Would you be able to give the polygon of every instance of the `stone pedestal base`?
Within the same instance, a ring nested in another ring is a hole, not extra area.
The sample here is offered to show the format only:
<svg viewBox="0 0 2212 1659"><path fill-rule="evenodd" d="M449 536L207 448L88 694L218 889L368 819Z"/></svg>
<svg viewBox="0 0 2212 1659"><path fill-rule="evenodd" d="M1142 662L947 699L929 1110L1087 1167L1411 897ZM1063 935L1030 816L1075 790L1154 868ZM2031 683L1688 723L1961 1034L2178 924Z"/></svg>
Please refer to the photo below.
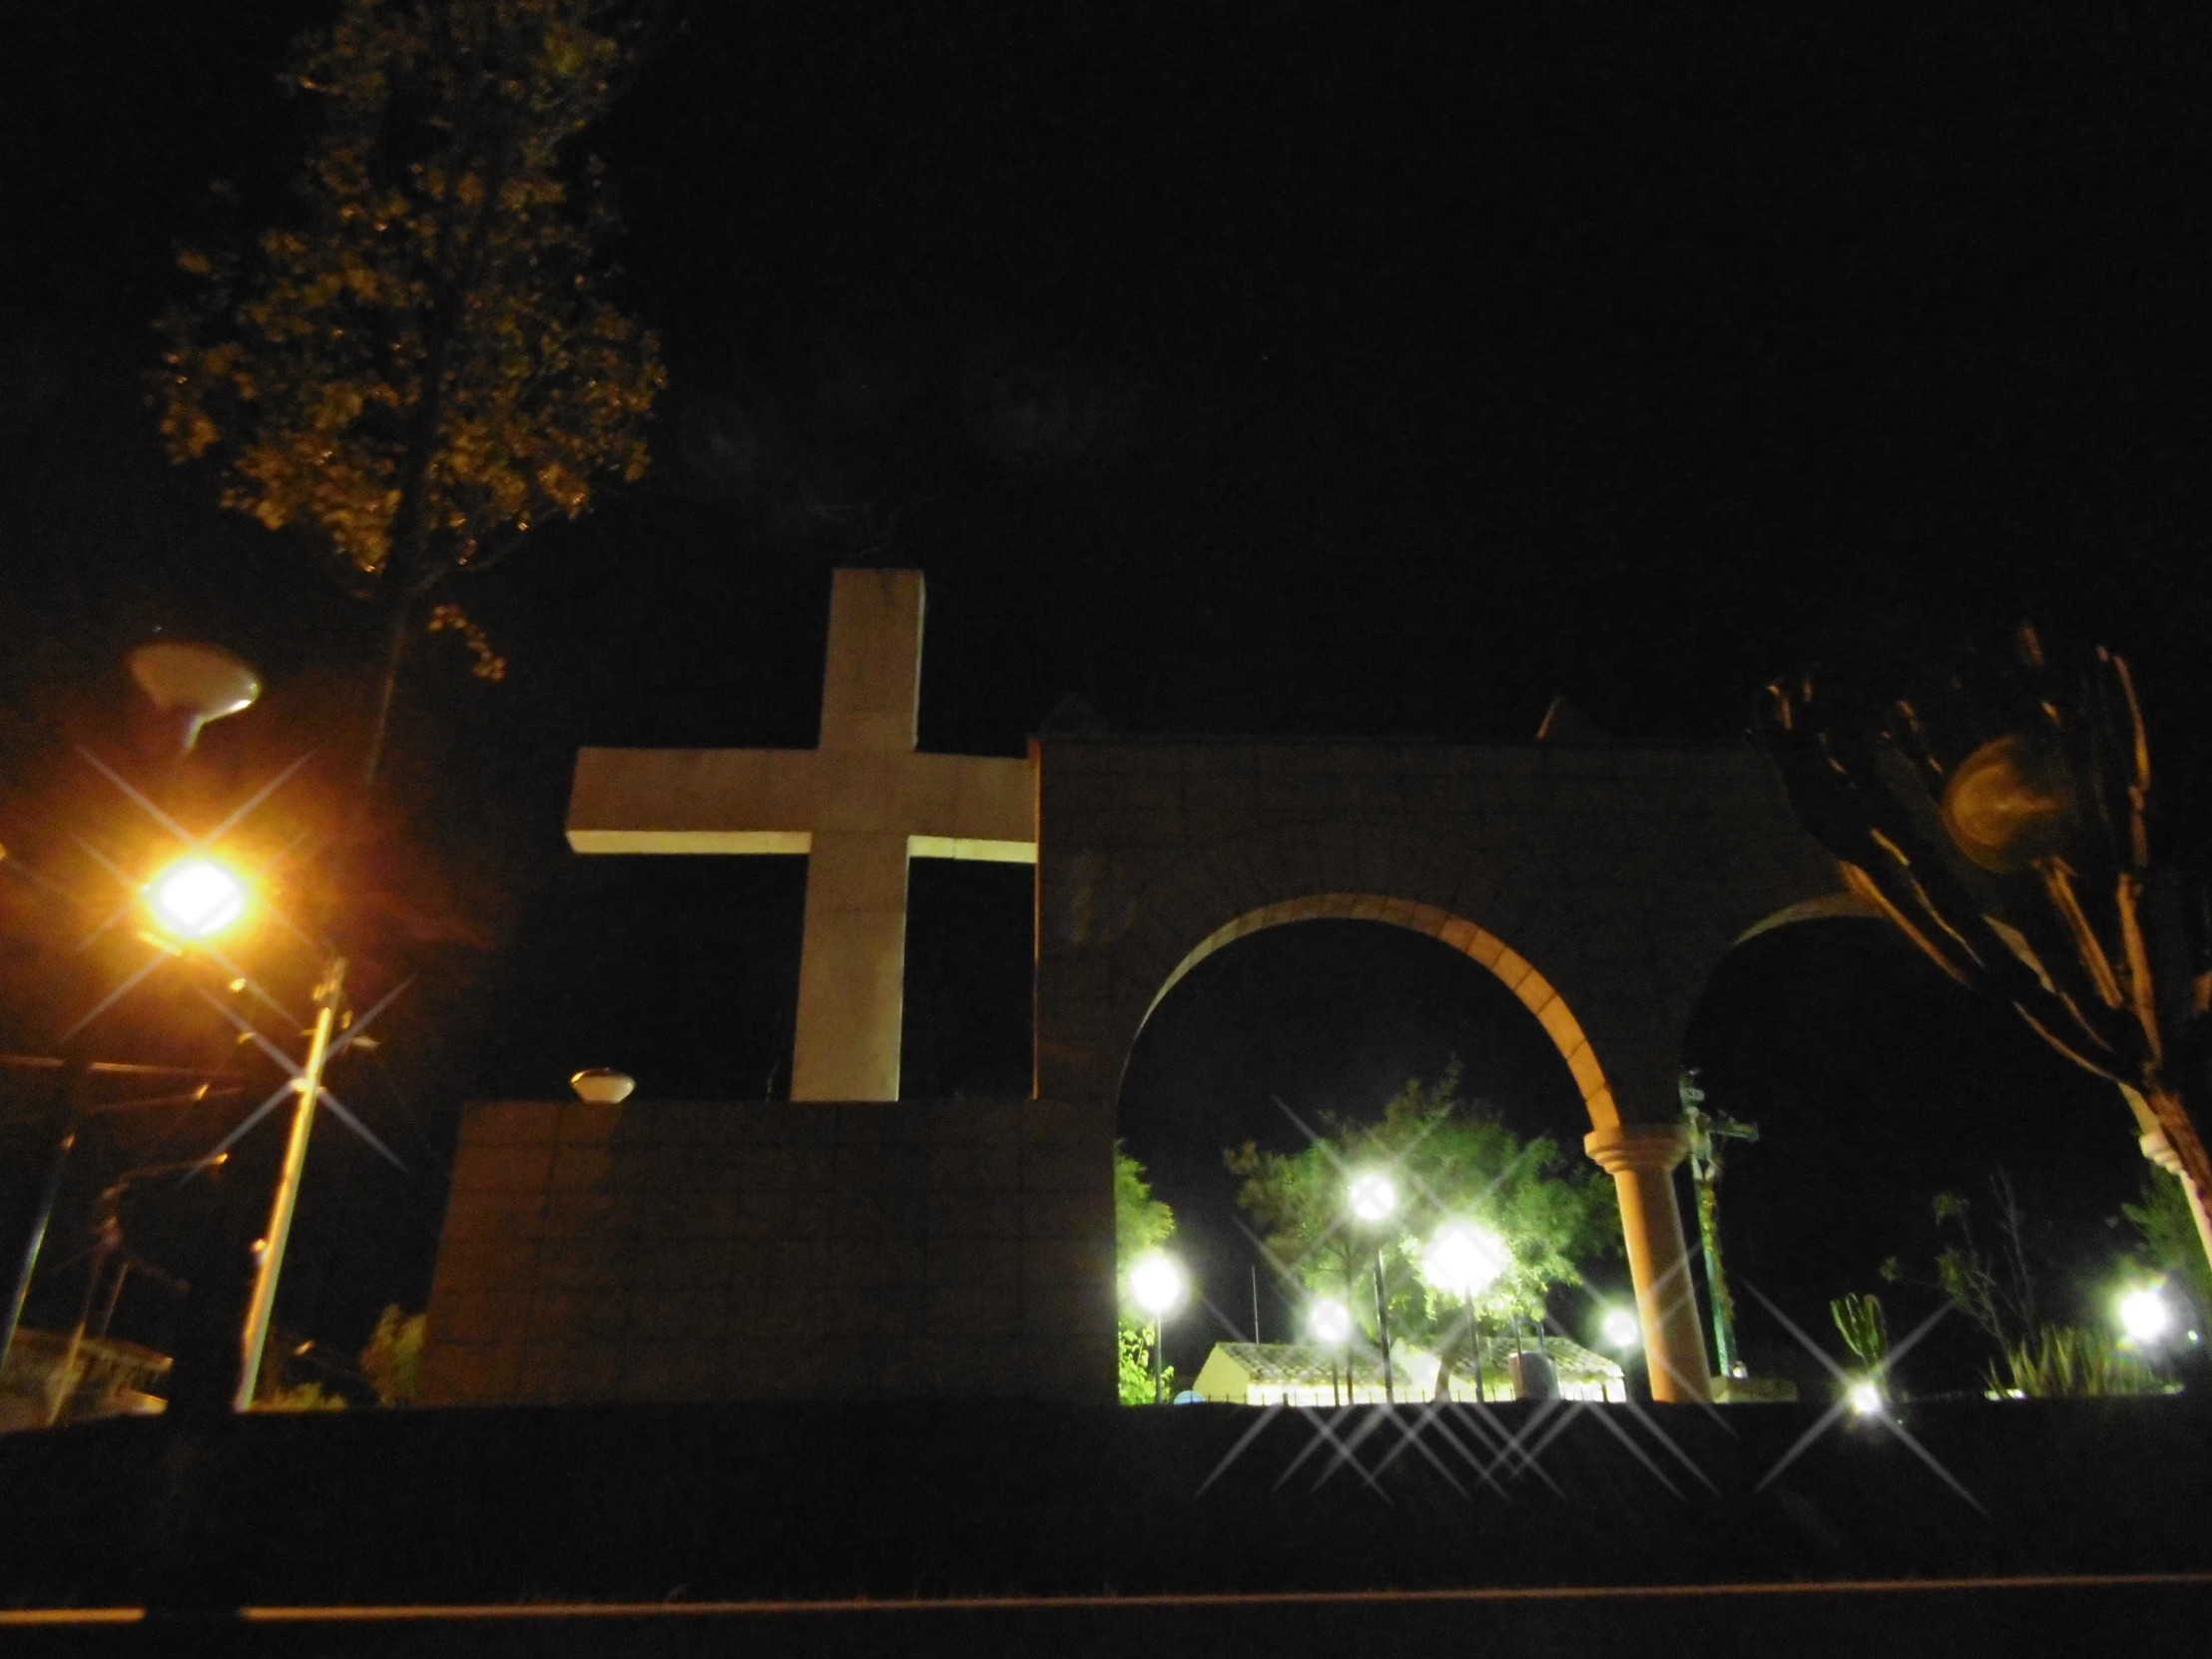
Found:
<svg viewBox="0 0 2212 1659"><path fill-rule="evenodd" d="M431 1299L420 1386L424 1404L990 1397L1112 1403L1116 1377L1111 1123L1101 1113L1030 1099L770 1104L633 1100L618 1105L488 1102L466 1109Z"/></svg>

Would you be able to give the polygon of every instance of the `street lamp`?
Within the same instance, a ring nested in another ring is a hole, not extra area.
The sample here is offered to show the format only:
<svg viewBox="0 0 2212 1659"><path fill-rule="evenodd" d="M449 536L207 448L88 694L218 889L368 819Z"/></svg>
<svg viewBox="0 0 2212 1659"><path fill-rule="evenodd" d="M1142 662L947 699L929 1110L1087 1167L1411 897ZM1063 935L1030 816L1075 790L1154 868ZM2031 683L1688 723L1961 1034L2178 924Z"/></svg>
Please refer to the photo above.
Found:
<svg viewBox="0 0 2212 1659"><path fill-rule="evenodd" d="M1510 1263L1509 1251L1493 1232L1469 1224L1453 1222L1441 1229L1429 1244L1422 1258L1423 1275L1433 1287L1461 1297L1467 1314L1477 1402L1484 1400L1480 1331L1475 1312L1474 1298L1496 1281Z"/></svg>
<svg viewBox="0 0 2212 1659"><path fill-rule="evenodd" d="M1152 1354L1155 1388L1155 1404L1159 1403L1163 1388L1162 1362L1162 1325L1165 1317L1180 1305L1185 1296L1186 1282L1184 1272L1174 1260L1155 1251L1139 1259L1131 1268L1129 1278L1131 1294L1141 1308L1150 1316L1152 1325Z"/></svg>
<svg viewBox="0 0 2212 1659"><path fill-rule="evenodd" d="M293 1084L296 1102L267 1229L255 1246L256 1276L242 1337L242 1369L233 1406L242 1411L251 1408L303 1170L303 1166L343 988L346 959L333 953L322 968L313 996L316 1014L305 1062ZM128 662L134 679L159 709L184 716L183 747L190 751L203 724L243 711L258 701L262 688L258 674L242 659L220 647L190 642L158 641L138 648ZM237 922L246 910L247 888L237 874L206 855L192 854L162 872L148 888L149 905L159 926L177 939L202 943Z"/></svg>
<svg viewBox="0 0 2212 1659"><path fill-rule="evenodd" d="M246 883L232 870L213 858L196 854L179 859L157 874L146 890L149 911L160 930L176 939L201 940L213 938L236 924L244 916L248 893Z"/></svg>
<svg viewBox="0 0 2212 1659"><path fill-rule="evenodd" d="M1352 1384L1352 1365L1351 1344L1354 1328L1350 1310L1340 1301L1325 1298L1314 1303L1308 1314L1308 1330L1314 1338L1332 1351L1333 1395L1337 1394L1335 1351L1342 1350L1345 1370L1345 1388L1339 1403L1350 1403Z"/></svg>
<svg viewBox="0 0 2212 1659"><path fill-rule="evenodd" d="M1355 1177L1348 1190L1348 1205L1354 1218L1373 1233L1375 1291L1386 1404L1395 1402L1387 1321L1385 1275L1381 1228L1397 1210L1397 1197L1394 1186L1384 1174L1370 1172Z"/></svg>
<svg viewBox="0 0 2212 1659"><path fill-rule="evenodd" d="M1624 1355L1636 1347L1641 1341L1640 1323L1633 1311L1617 1307L1606 1309L1601 1320L1602 1339L1607 1346Z"/></svg>

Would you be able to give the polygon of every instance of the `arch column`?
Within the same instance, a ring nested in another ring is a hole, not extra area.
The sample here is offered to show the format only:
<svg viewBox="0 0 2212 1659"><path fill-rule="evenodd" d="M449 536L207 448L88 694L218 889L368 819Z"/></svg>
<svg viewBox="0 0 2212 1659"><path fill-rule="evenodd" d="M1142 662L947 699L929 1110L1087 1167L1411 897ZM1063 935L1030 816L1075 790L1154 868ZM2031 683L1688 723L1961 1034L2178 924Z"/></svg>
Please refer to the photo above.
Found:
<svg viewBox="0 0 2212 1659"><path fill-rule="evenodd" d="M1615 1179L1653 1398L1664 1401L1708 1401L1711 1396L1711 1374L1691 1279L1684 1231L1671 1173L1689 1151L1689 1128L1682 1124L1615 1124L1596 1129L1584 1139L1586 1154Z"/></svg>

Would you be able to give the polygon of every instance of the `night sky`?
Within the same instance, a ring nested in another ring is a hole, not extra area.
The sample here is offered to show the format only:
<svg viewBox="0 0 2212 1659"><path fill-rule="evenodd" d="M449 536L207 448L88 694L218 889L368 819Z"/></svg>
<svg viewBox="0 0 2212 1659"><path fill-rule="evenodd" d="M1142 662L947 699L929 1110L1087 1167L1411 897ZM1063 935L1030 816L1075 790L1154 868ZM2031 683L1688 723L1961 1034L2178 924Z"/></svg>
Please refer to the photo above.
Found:
<svg viewBox="0 0 2212 1659"><path fill-rule="evenodd" d="M403 1178L332 1130L319 1134L281 1319L345 1350L390 1299L421 1306L458 1103L488 1094L552 1095L578 1065L622 1065L652 1094L757 1097L786 1085L804 866L791 859L577 859L559 837L568 769L578 744L812 745L831 567L896 562L928 573L922 747L1008 755L1071 692L1119 731L1525 738L1557 692L1621 739L1733 742L1763 678L1807 660L1924 664L1981 629L2029 614L2127 651L2146 687L2172 855L2199 856L2206 706L2207 25L2171 4L1811 13L1805 8L930 0L929 4L641 6L652 50L628 99L596 134L627 218L618 292L663 335L671 373L650 476L458 592L513 667L490 687L436 640L418 650L399 712L397 890L420 925L362 969L367 995L420 973L346 1094L408 1160ZM1 1027L32 1048L103 972L20 868L90 884L74 840L117 811L69 748L84 742L149 784L167 766L118 665L156 627L224 639L266 670L265 707L210 734L179 799L215 801L313 747L293 814L326 817L363 717L367 626L287 542L214 508L211 477L163 463L142 391L176 244L279 217L303 113L274 72L315 6L166 8L36 0L17 11L0 102L0 611L12 640L0 668ZM1887 1254L1928 1255L1927 1196L2014 1169L2059 1279L2093 1272L2140 1169L2117 1103L1869 927L1828 923L1759 942L1719 972L1685 1044L1723 1108L1762 1122L1725 1200L1739 1270L1811 1328ZM1221 1146L1296 1138L1280 1107L1357 1109L1452 1058L1519 1131L1577 1136L1572 1093L1517 1003L1432 941L1347 924L1303 924L1222 951L1169 997L1130 1060L1122 1130L1182 1214L1213 1305L1242 1327L1251 1304ZM1004 1093L1027 1076L1027 872L916 864L904 1074L911 1094ZM153 988L100 1029L119 1054L203 1060L230 1040L189 995ZM87 1150L87 1173L202 1145L228 1121L206 1107ZM146 1236L189 1256L191 1215L148 1214ZM16 1121L6 1179L19 1207L30 1134ZM67 1276L42 1289L34 1321L67 1317ZM129 1314L156 1341L164 1305L151 1294ZM1749 1314L1755 1360L1780 1339Z"/></svg>

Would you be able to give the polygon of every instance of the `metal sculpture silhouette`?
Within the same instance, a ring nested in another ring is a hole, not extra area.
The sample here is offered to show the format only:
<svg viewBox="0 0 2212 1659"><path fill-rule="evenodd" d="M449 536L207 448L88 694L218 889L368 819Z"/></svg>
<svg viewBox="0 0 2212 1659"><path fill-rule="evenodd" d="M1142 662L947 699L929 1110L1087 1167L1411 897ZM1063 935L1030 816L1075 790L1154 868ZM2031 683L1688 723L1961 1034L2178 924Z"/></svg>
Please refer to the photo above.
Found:
<svg viewBox="0 0 2212 1659"><path fill-rule="evenodd" d="M1842 861L1845 878L1956 982L2006 1000L2061 1054L2122 1086L2146 1137L2160 1136L2196 1192L2200 1231L2212 1192L2212 1167L2195 1125L2206 1101L2205 1041L2212 1031L2205 892L2195 876L2150 857L2150 755L2128 667L2108 650L2050 651L2032 628L2020 626L1995 647L1977 652L1928 696L1869 695L1841 679L1802 678L1766 688L1752 737L1778 764L1800 821Z"/></svg>

